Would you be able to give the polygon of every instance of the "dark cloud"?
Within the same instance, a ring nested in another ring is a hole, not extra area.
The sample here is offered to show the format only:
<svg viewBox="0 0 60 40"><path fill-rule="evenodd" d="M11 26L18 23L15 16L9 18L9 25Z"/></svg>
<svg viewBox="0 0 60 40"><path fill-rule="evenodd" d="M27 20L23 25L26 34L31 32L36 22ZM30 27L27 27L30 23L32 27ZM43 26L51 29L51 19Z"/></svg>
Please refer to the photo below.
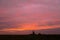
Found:
<svg viewBox="0 0 60 40"><path fill-rule="evenodd" d="M0 20L4 20L9 19L9 17L0 17Z"/></svg>
<svg viewBox="0 0 60 40"><path fill-rule="evenodd" d="M56 25L60 25L60 21L56 21L54 22L48 22L47 25L50 26Z"/></svg>
<svg viewBox="0 0 60 40"><path fill-rule="evenodd" d="M50 21L43 24L39 23L38 24L39 28L41 26L49 26L60 25L60 21Z"/></svg>
<svg viewBox="0 0 60 40"><path fill-rule="evenodd" d="M55 29L50 29L40 30L36 30L37 35L38 33L45 34L60 34L60 28L53 28Z"/></svg>
<svg viewBox="0 0 60 40"><path fill-rule="evenodd" d="M1 22L0 23L0 30L3 29L7 28L11 28L22 27L21 25L22 23L21 22L11 21L3 21Z"/></svg>
<svg viewBox="0 0 60 40"><path fill-rule="evenodd" d="M8 21L9 17L0 17L0 29L9 28L11 28L13 24L13 22Z"/></svg>
<svg viewBox="0 0 60 40"><path fill-rule="evenodd" d="M0 22L0 29L9 28L11 28L13 24L12 22Z"/></svg>

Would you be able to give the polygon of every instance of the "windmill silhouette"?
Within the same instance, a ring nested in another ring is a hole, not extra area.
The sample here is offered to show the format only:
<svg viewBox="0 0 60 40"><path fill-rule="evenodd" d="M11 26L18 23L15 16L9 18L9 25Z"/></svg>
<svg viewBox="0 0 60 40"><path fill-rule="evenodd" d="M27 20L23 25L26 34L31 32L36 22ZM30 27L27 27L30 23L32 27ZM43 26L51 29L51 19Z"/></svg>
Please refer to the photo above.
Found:
<svg viewBox="0 0 60 40"><path fill-rule="evenodd" d="M41 35L41 33L36 34L33 30L32 32L32 35Z"/></svg>
<svg viewBox="0 0 60 40"><path fill-rule="evenodd" d="M36 35L34 31L31 32L33 33L31 34Z"/></svg>

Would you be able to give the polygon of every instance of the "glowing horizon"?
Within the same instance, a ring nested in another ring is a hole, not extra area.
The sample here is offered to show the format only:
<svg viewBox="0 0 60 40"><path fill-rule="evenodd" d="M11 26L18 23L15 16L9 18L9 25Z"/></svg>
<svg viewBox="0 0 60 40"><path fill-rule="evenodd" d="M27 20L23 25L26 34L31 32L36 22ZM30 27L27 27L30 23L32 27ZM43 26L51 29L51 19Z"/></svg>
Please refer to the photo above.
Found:
<svg viewBox="0 0 60 40"><path fill-rule="evenodd" d="M6 29L2 29L2 30L0 30L0 31L8 31L8 32L11 32L12 31L12 32L15 32L15 31L26 31L26 30L45 30L45 29L55 29L55 28L60 28L60 27L57 27L55 24L54 27L53 26L42 26L40 27L37 25L36 24L23 24L23 25L21 25L22 26L21 28L20 27L16 27L16 28L6 28ZM60 25L59 26L60 26ZM38 27L37 26L38 26Z"/></svg>

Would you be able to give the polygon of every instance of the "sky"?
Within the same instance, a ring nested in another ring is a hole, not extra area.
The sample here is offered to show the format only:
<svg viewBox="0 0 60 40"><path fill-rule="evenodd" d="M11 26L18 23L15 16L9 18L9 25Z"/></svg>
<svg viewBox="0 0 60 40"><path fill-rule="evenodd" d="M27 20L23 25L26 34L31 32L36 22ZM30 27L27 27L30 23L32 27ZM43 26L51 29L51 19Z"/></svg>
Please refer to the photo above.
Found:
<svg viewBox="0 0 60 40"><path fill-rule="evenodd" d="M56 31L56 28L57 30L60 31L60 30L58 30L60 28L60 0L0 0L0 34L28 34L31 33L32 30L36 31L36 33L39 33L39 31L41 31L43 33L47 34L47 33L49 34L49 33L54 34L55 32L57 32L56 34L60 34L60 32L58 32ZM44 30L47 30L47 31L44 31ZM47 31L49 31L48 33ZM51 31L53 31L52 33ZM54 29L52 30L52 29ZM38 30L40 30L38 31ZM42 30L43 30L43 31ZM50 30L51 30L51 31ZM54 30L54 31L53 31ZM18 33L17 33L18 32Z"/></svg>

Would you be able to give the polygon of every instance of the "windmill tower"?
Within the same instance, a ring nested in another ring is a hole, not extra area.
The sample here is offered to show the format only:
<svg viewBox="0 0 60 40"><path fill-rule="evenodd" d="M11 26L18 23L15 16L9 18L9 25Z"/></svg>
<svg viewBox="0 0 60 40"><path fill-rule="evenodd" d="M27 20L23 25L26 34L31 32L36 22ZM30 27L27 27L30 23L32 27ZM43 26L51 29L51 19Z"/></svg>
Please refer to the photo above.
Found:
<svg viewBox="0 0 60 40"><path fill-rule="evenodd" d="M32 34L35 34L34 30Z"/></svg>
<svg viewBox="0 0 60 40"><path fill-rule="evenodd" d="M32 31L32 35L36 35L34 31Z"/></svg>

